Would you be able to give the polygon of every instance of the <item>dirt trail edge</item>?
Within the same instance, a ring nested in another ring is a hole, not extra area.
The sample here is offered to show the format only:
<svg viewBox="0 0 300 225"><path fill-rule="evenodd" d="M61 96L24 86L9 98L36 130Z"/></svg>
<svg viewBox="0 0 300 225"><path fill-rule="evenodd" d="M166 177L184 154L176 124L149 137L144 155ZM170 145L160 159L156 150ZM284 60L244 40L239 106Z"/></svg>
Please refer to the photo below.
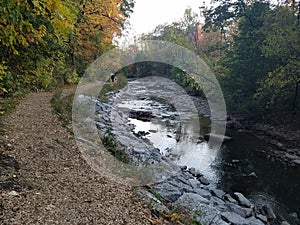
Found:
<svg viewBox="0 0 300 225"><path fill-rule="evenodd" d="M19 165L6 180L12 182L14 186L4 185L3 179L0 191L0 224L65 224L106 224L120 225L119 224L141 225L149 224L150 212L140 201L135 201L132 187L114 183L102 177L90 168L83 159L77 147L73 135L62 127L60 122L53 114L50 102L52 93L32 93L27 95L13 113L5 121L10 128L3 138L10 149L0 154L8 156L12 162L14 157Z"/></svg>

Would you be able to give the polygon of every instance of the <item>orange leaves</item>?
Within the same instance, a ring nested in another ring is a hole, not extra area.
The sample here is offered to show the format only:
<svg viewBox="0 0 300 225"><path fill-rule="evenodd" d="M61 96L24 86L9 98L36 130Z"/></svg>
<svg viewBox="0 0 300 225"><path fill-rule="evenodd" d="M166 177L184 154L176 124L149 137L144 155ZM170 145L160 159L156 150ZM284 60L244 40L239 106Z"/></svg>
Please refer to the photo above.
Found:
<svg viewBox="0 0 300 225"><path fill-rule="evenodd" d="M80 7L83 15L80 21L77 25L78 32L80 35L80 43L77 43L77 56L84 58L88 62L93 61L96 57L101 55L106 51L112 48L112 40L115 35L120 35L122 26L125 21L125 17L123 15L119 6L123 3L123 0L94 0L92 1L86 1L84 5L83 3Z"/></svg>
<svg viewBox="0 0 300 225"><path fill-rule="evenodd" d="M152 225L168 225L166 224L173 225L183 225L182 221L181 223L180 220L181 218L179 214L174 212L170 215L163 213L159 216L154 216L157 218L149 218L148 220L151 224Z"/></svg>

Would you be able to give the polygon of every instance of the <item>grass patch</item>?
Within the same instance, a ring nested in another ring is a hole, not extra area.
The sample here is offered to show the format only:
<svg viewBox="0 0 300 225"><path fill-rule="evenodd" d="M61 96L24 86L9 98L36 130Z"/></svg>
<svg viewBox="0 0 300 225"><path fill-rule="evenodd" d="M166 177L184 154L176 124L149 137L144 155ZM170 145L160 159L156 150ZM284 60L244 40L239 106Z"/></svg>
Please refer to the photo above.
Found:
<svg viewBox="0 0 300 225"><path fill-rule="evenodd" d="M21 99L24 95L23 93L18 93L20 94L13 96L15 97L3 98L1 96L0 101L0 135L1 135L5 134L6 130L4 123L3 125L3 120L5 116L11 113L16 107L19 103Z"/></svg>
<svg viewBox="0 0 300 225"><path fill-rule="evenodd" d="M125 152L124 150L120 149L120 148L116 140L116 137L109 131L107 131L105 135L102 138L102 143L111 155L112 155L118 160L124 163L129 164L132 162L130 158Z"/></svg>
<svg viewBox="0 0 300 225"><path fill-rule="evenodd" d="M73 90L69 93L65 93L61 90L55 92L52 99L51 98L51 103L54 110L55 114L57 114L59 118L62 122L63 126L67 126L71 124L72 120L72 107L74 95L74 91Z"/></svg>
<svg viewBox="0 0 300 225"><path fill-rule="evenodd" d="M68 128L72 122L72 110L73 102L75 91L75 89L71 89L67 91L59 90L55 92L51 101L52 106L54 110L55 114L57 114L59 118L62 122L62 125ZM107 132L102 138L102 143L110 153L112 155L118 160L128 164L132 161L131 160L124 150L120 149L120 147L117 142L115 137L111 132ZM123 88L127 85L127 78L121 75L117 75L117 81L113 85L108 82L104 85L99 95L100 101L108 102L110 96L108 92L114 92L119 90ZM89 90L89 86L86 91L87 93ZM94 94L94 91L90 92Z"/></svg>
<svg viewBox="0 0 300 225"><path fill-rule="evenodd" d="M164 202L164 200L162 196L158 193L152 189L147 190L157 199L162 202Z"/></svg>

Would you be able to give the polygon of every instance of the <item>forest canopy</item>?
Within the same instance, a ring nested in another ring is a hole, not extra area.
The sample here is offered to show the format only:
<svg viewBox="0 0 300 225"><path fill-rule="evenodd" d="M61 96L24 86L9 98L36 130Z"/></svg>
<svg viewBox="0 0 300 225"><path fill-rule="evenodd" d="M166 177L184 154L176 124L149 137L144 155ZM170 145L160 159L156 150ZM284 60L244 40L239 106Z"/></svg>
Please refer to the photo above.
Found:
<svg viewBox="0 0 300 225"><path fill-rule="evenodd" d="M187 9L182 19L170 24L159 25L153 32L142 35L140 39L169 41L180 45L194 52L206 61L215 74L221 85L226 99L227 105L230 110L242 112L287 111L300 111L300 1L291 0L277 1L227 0L215 0L212 6L199 8L199 14L193 13L191 9ZM126 20L134 10L134 0L25 0L2 0L0 4L0 97L8 97L16 95L25 89L36 90L44 90L62 84L74 84L84 72L88 65L101 55L115 47L113 39L120 35ZM201 93L198 86L184 71L163 64L146 62L137 64L121 70L129 76L140 76L153 74L157 71L167 74L189 90L192 95ZM138 51L135 45L128 47L129 51Z"/></svg>
<svg viewBox="0 0 300 225"><path fill-rule="evenodd" d="M199 55L210 67L214 72L222 87L229 110L247 113L255 113L287 111L299 111L300 105L300 22L299 14L300 1L278 1L275 5L273 1L221 0L214 0L215 5L210 7L202 7L200 11L206 22L200 22L200 16L187 9L182 19L171 24L160 25L152 32L141 37L141 39L159 40L170 41L185 47ZM140 76L154 70L161 71L168 74L183 85L193 86L193 82L183 71L161 64L151 64L147 62L130 68L126 72ZM131 50L134 51L134 45Z"/></svg>
<svg viewBox="0 0 300 225"><path fill-rule="evenodd" d="M31 0L4 0L0 2L0 96L5 97L16 95L24 89L39 90L45 89L60 84L69 84L76 83L79 77L84 71L89 63L106 51L114 47L112 39L116 36L120 35L126 19L132 11L134 4L134 0Z"/></svg>

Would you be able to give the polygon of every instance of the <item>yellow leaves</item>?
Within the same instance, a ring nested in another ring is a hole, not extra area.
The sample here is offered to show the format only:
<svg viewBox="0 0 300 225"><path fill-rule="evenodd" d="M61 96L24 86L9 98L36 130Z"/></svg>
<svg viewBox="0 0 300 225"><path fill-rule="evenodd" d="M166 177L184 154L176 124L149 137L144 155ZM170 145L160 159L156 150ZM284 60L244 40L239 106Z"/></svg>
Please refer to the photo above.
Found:
<svg viewBox="0 0 300 225"><path fill-rule="evenodd" d="M3 65L5 63L1 63L3 64L0 64L0 80L2 80L2 75L6 73L6 70L9 68L7 66Z"/></svg>
<svg viewBox="0 0 300 225"><path fill-rule="evenodd" d="M64 7L63 6L62 2L61 2L57 0L49 0L44 2L47 9L52 13L58 11L56 10L60 10Z"/></svg>
<svg viewBox="0 0 300 225"><path fill-rule="evenodd" d="M38 30L38 38L40 38L44 37L47 33L47 27L46 29L45 25L40 25L39 29Z"/></svg>
<svg viewBox="0 0 300 225"><path fill-rule="evenodd" d="M179 214L174 212L174 213L171 214L171 221L178 221L180 219L180 215Z"/></svg>
<svg viewBox="0 0 300 225"><path fill-rule="evenodd" d="M36 43L42 38L47 35L47 29L45 25L40 25L38 29L32 30L33 34L32 35L30 34L25 34L27 40L31 42L36 42Z"/></svg>
<svg viewBox="0 0 300 225"><path fill-rule="evenodd" d="M32 2L35 8L35 12L49 18L52 25L54 29L54 32L60 44L63 44L68 38L68 37L72 32L74 28L74 25L76 21L78 10L76 7L66 1L58 0L33 0ZM34 34L39 38L45 36L45 27L40 27L38 31Z"/></svg>
<svg viewBox="0 0 300 225"><path fill-rule="evenodd" d="M155 215L156 218L149 218L148 220L151 224L152 225L168 225L166 224L175 225L183 225L183 224L180 220L181 218L179 214L175 212L174 211L171 215L164 213L158 216L159 215Z"/></svg>
<svg viewBox="0 0 300 225"><path fill-rule="evenodd" d="M85 60L89 62L93 61L96 57L102 54L107 50L111 49L112 45L112 40L115 35L119 35L121 31L122 25L125 19L122 15L120 8L118 6L124 1L120 0L95 0L91 1L86 1L80 8L83 13L83 16L81 20L77 25L79 35L80 43L76 43L77 45L77 50L76 55L80 57L84 57Z"/></svg>

